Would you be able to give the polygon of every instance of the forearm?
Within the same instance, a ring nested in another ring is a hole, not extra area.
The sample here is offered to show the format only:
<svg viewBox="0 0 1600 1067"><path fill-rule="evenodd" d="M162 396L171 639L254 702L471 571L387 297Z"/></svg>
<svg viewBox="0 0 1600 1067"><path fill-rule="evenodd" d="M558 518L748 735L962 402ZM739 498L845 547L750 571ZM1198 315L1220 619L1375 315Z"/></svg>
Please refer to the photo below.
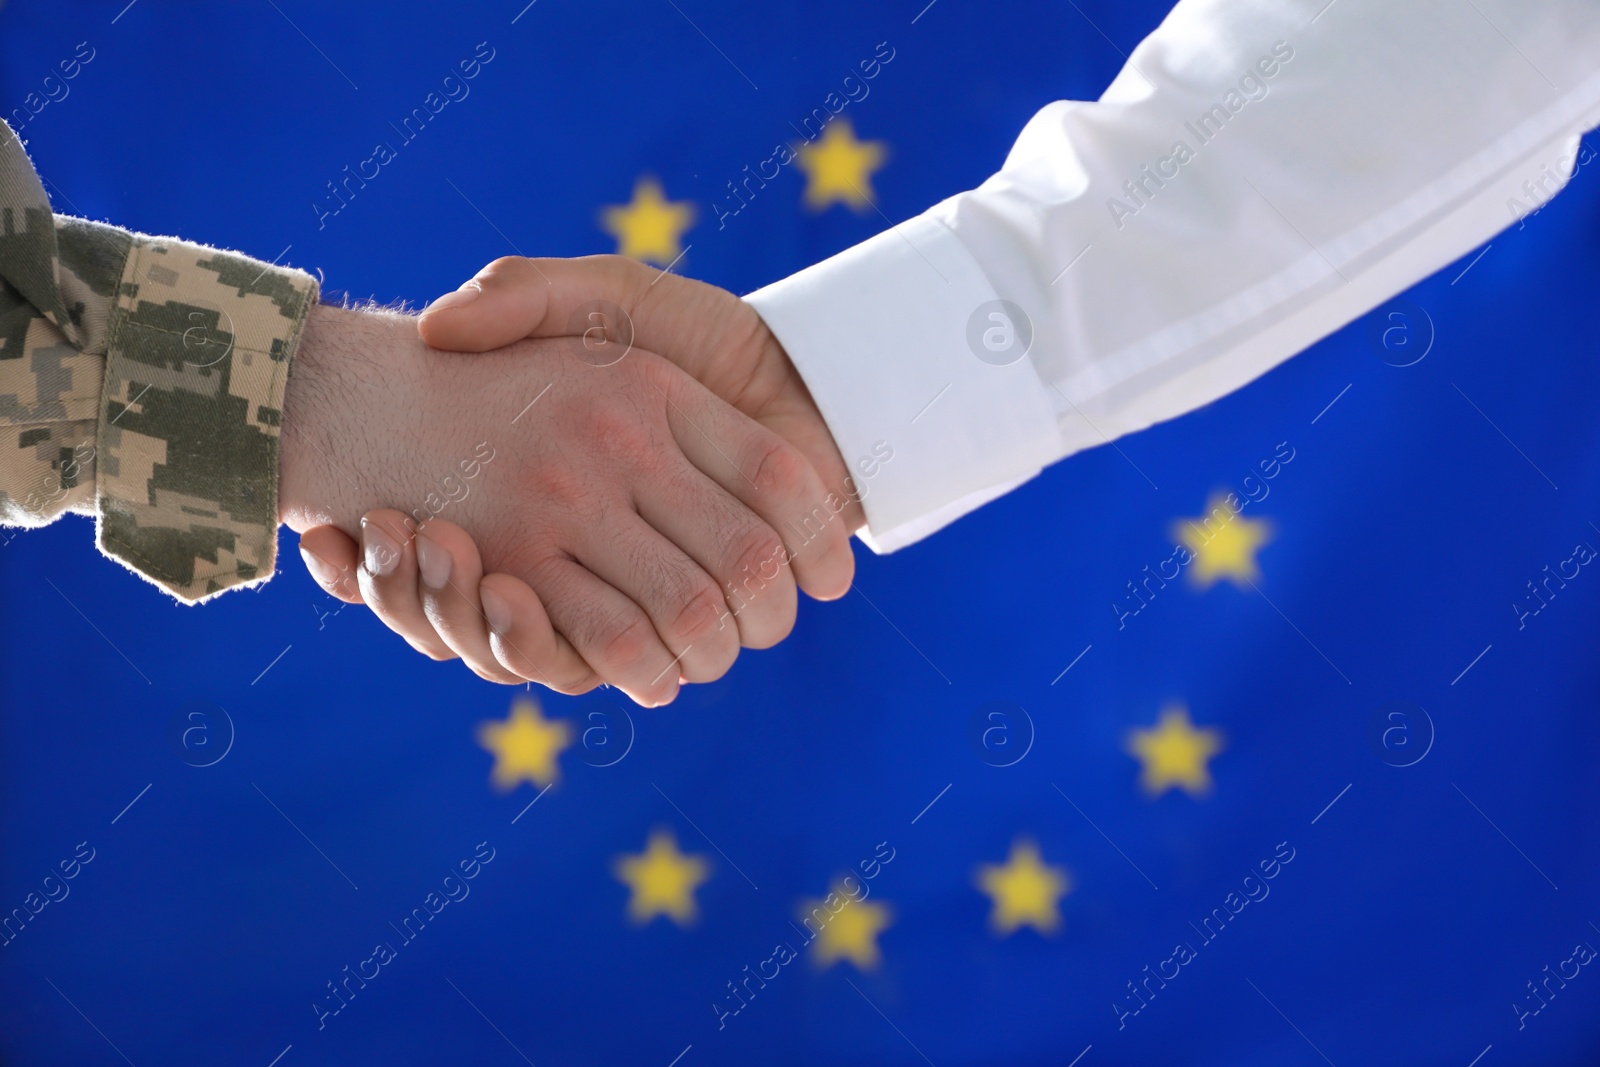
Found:
<svg viewBox="0 0 1600 1067"><path fill-rule="evenodd" d="M896 456L865 505L878 544L907 544L1066 455L1196 408L1244 384L1381 301L1455 259L1556 192L1572 159L1570 144L1600 113L1600 11L1577 0L1520 6L1506 0L1454 5L1359 0L1284 2L1185 0L1134 54L1101 101L1052 103L1032 119L997 176L891 231L750 297L790 352L847 454L879 438L894 443ZM1015 345L997 352L984 343L1001 299Z"/></svg>

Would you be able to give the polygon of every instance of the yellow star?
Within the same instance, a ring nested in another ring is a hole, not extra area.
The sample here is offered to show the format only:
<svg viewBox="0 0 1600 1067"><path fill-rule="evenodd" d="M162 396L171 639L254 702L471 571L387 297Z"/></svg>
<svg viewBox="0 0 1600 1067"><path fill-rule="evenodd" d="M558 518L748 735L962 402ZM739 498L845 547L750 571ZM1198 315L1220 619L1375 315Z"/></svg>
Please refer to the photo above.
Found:
<svg viewBox="0 0 1600 1067"><path fill-rule="evenodd" d="M490 781L502 792L509 791L525 780L544 787L559 779L558 755L571 744L571 729L565 721L543 718L538 703L528 698L518 698L514 702L508 718L501 722L487 721L480 724L477 735L478 743L496 757Z"/></svg>
<svg viewBox="0 0 1600 1067"><path fill-rule="evenodd" d="M1223 494L1216 493L1208 501L1206 515L1202 518L1188 520L1175 524L1173 532L1195 557L1190 569L1191 581L1207 589L1220 578L1227 578L1241 588L1261 576L1255 560L1256 551L1272 539L1271 524L1264 520L1251 520L1234 513Z"/></svg>
<svg viewBox="0 0 1600 1067"><path fill-rule="evenodd" d="M844 203L858 211L865 211L871 206L873 193L871 175L882 166L887 156L887 149L882 141L857 141L850 120L839 118L825 125L820 141L800 146L797 161L808 177L803 200L811 210L821 211L835 203Z"/></svg>
<svg viewBox="0 0 1600 1067"><path fill-rule="evenodd" d="M695 223L696 211L693 203L668 201L659 182L650 176L636 181L631 202L626 205L607 206L601 213L601 227L618 240L618 253L624 256L651 261L663 266L671 264L682 254L681 237Z"/></svg>
<svg viewBox="0 0 1600 1067"><path fill-rule="evenodd" d="M882 961L876 938L892 923L892 911L885 905L869 902L866 898L856 899L849 893L842 880L835 883L826 900L808 900L802 904L801 919L809 933L816 927L812 959L819 968L827 968L842 960L849 960L860 971L874 970Z"/></svg>
<svg viewBox="0 0 1600 1067"><path fill-rule="evenodd" d="M1224 748L1224 740L1221 731L1208 728L1196 729L1191 722L1187 708L1180 704L1163 707L1157 726L1152 728L1130 731L1127 750L1143 764L1140 783L1151 796L1158 796L1175 786L1181 786L1196 797L1209 792L1212 782L1206 762Z"/></svg>
<svg viewBox="0 0 1600 1067"><path fill-rule="evenodd" d="M1026 924L1042 934L1051 934L1060 927L1061 917L1057 906L1060 898L1071 890L1071 882L1064 869L1045 865L1036 845L1028 839L1020 838L1013 843L1007 862L1002 865L984 865L979 868L977 881L980 888L992 898L994 906L990 918L991 925L1000 936L1010 935Z"/></svg>
<svg viewBox="0 0 1600 1067"><path fill-rule="evenodd" d="M666 915L683 927L697 919L697 907L693 892L710 876L710 864L701 857L681 853L671 831L657 830L650 835L645 851L640 854L618 856L614 866L614 873L631 891L627 914L637 923L642 924L659 915Z"/></svg>

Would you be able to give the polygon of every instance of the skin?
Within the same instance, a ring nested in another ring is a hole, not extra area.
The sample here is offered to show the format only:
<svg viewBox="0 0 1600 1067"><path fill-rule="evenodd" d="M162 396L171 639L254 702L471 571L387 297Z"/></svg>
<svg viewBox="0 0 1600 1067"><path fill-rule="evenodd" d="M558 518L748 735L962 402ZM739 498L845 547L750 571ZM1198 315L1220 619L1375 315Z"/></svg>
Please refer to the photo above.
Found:
<svg viewBox="0 0 1600 1067"><path fill-rule="evenodd" d="M280 519L299 532L312 573L334 596L369 603L384 622L434 659L459 657L484 678L509 683L533 680L569 694L609 682L646 707L669 702L682 681L710 681L724 674L742 646L765 647L785 637L794 623L797 577L822 594L847 589L854 564L841 523L820 536L804 565L774 568L770 561L787 553L779 532L826 495L822 482L802 452L707 391L675 365L638 345L612 365L595 367L572 338L521 340L469 359L429 349L417 335L415 320L401 314L314 308L290 374L281 444Z"/></svg>
<svg viewBox="0 0 1600 1067"><path fill-rule="evenodd" d="M512 256L493 262L458 291L433 303L417 324L420 337L436 349L485 353L526 338L560 338L592 321L585 314L595 300L605 300L623 309L624 324L607 322L611 334L631 332L633 345L659 352L743 414L790 442L805 459L824 489L800 513L829 518L824 534L803 539L793 535L799 526L778 524L791 544L783 556L763 559L756 575L763 580L782 562L808 594L826 600L844 594L854 573L847 537L866 522L845 464L820 413L790 359L754 310L725 290L658 271L623 257L598 256L572 260L531 260ZM357 544L341 530L321 526L308 529L301 541L314 577L331 593L351 602L364 600L393 629L418 648L438 657L441 644L457 652L441 629L442 611L429 605L429 589L403 559L392 582L355 583ZM538 598L509 575L491 573L481 581L478 609L496 621L490 631L503 630L518 642L543 640L550 627ZM728 598L748 647L764 647L772 631L742 621L764 594L746 578ZM468 571L480 565L472 538L453 525L444 539ZM480 661L461 652L476 671ZM464 616L471 604L455 609Z"/></svg>

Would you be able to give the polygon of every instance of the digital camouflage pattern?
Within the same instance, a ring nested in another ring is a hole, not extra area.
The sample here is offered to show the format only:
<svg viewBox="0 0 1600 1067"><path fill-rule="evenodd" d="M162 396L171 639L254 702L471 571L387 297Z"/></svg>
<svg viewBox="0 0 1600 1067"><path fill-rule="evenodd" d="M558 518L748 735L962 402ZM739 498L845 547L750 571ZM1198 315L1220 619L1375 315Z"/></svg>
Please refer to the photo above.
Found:
<svg viewBox="0 0 1600 1067"><path fill-rule="evenodd" d="M0 524L38 527L67 511L97 515L101 550L186 601L198 601L227 588L271 577L276 559L278 435L289 364L308 310L317 298L317 282L306 273L174 239L147 236L53 213L39 179L11 127L0 123L0 402Z"/></svg>

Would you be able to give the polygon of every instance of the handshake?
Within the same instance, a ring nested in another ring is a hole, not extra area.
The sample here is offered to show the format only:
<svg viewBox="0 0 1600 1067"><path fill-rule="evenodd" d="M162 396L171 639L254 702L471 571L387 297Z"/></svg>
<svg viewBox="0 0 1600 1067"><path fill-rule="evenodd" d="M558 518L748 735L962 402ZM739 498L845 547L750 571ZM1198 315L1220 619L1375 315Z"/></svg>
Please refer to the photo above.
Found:
<svg viewBox="0 0 1600 1067"><path fill-rule="evenodd" d="M741 647L770 648L794 626L798 589L823 600L847 593L855 570L849 536L864 524L863 495L802 379L757 312L730 293L615 256L569 260L500 259L415 319L391 312L314 307L291 369L281 445L280 520L299 532L306 566L325 591L349 603L363 602L417 650L437 660L460 657L479 677L512 685L530 680L571 695L607 682L645 707L670 703L682 682L714 681L730 668Z"/></svg>

